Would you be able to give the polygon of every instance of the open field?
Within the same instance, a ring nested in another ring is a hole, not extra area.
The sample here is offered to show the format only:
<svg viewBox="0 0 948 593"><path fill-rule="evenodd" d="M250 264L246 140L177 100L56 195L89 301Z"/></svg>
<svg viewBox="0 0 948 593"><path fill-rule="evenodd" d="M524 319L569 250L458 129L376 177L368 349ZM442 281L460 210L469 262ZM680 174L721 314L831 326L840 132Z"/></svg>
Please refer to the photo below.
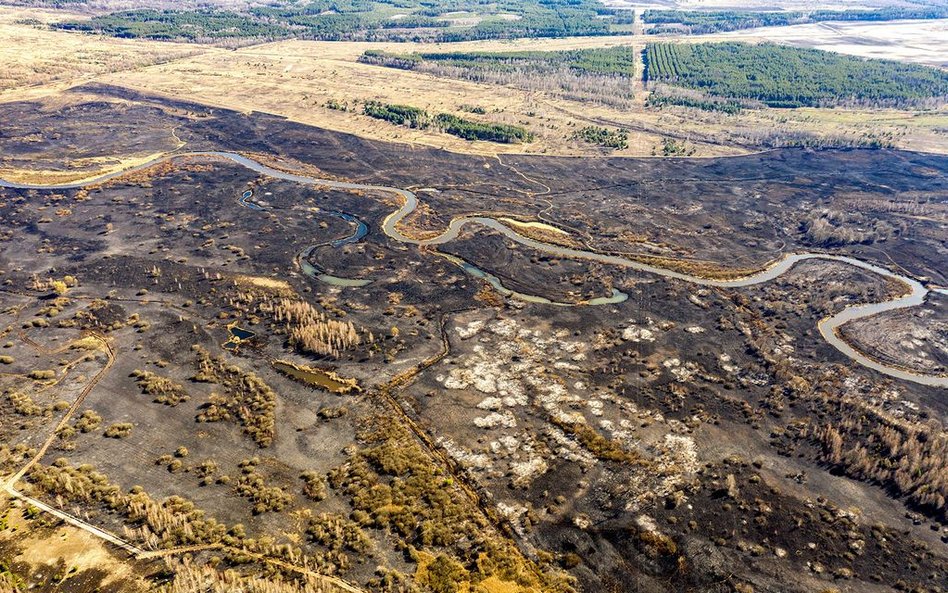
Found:
<svg viewBox="0 0 948 593"><path fill-rule="evenodd" d="M852 109L750 110L734 117L679 108L645 109L643 91L628 108L583 103L506 86L452 80L358 63L357 58L367 49L406 51L571 49L632 44L638 51L645 37L572 38L547 40L492 41L434 45L339 42L284 41L231 50L212 47L141 41L125 41L111 38L40 30L15 23L23 11L0 9L0 26L13 43L0 44L13 66L6 88L0 88L0 101L22 100L50 94L92 80L176 96L184 88L194 100L245 112L258 111L280 115L300 122L377 139L403 142L477 154L520 153L567 155L603 155L600 148L571 139L577 130L590 124L629 128L628 148L610 154L634 156L661 155L666 138L682 144L685 155L712 156L747 153L767 146L772 136L800 134L817 138L843 138L850 142L867 137L880 137L896 146L939 152L948 151L944 136L948 114L945 110L917 114L905 111ZM476 105L488 112L487 120L524 126L537 137L534 142L518 145L470 142L429 130L412 130L362 116L359 104L351 113L326 108L329 100L352 103L373 100L457 113L464 105ZM62 53L21 51L22 45L62 49ZM114 152L92 156L113 157Z"/></svg>
<svg viewBox="0 0 948 593"><path fill-rule="evenodd" d="M644 156L660 151L663 138L670 137L686 141L696 157L748 152L762 136L774 131L808 133L820 136L892 135L894 145L943 152L948 150L940 130L948 120L948 111L935 112L920 118L898 111L855 110L755 111L732 117L703 113L686 113L673 109L658 112L637 108L618 108L586 104L507 87L443 79L430 75L361 64L355 61L366 49L413 51L417 45L285 41L224 53L216 52L157 66L100 77L100 81L173 95L185 85L193 98L212 104L248 112L254 110L281 115L297 121L377 139L393 140L482 154L521 152L540 154L599 154L597 149L569 140L578 128L591 124L630 128L629 148L613 154ZM523 125L538 136L535 142L525 145L472 144L429 131L405 129L367 118L358 113L345 113L324 107L330 99L342 102L377 100L435 110L457 110L468 103L484 108L494 121ZM476 48L519 49L542 47L536 42L490 42L449 46L457 50ZM590 47L590 40L566 40L544 44L544 49Z"/></svg>
<svg viewBox="0 0 948 593"><path fill-rule="evenodd" d="M130 560L124 552L114 550L93 535L40 513L30 513L30 505L12 501L3 492L0 496L0 516L4 526L0 531L0 556L12 575L38 590L47 590L53 586L68 587L72 593L90 593L99 590L113 591L117 593L144 593L148 588L148 582L142 577L158 568L147 563ZM4 575L0 575L0 588L5 584Z"/></svg>
<svg viewBox="0 0 948 593"><path fill-rule="evenodd" d="M870 58L890 59L947 68L948 61L948 20L883 22L838 22L797 25L785 27L773 27L731 32L720 36L735 40L763 40L803 47L807 47ZM698 42L704 36L696 36Z"/></svg>
<svg viewBox="0 0 948 593"><path fill-rule="evenodd" d="M17 23L21 19L31 18L43 21L64 18L63 14L19 8L0 7L0 62L4 65L0 72L0 101L28 98L71 86L80 82L94 79L98 75L153 64L195 53L199 48L181 44L132 41L110 38L63 34Z"/></svg>

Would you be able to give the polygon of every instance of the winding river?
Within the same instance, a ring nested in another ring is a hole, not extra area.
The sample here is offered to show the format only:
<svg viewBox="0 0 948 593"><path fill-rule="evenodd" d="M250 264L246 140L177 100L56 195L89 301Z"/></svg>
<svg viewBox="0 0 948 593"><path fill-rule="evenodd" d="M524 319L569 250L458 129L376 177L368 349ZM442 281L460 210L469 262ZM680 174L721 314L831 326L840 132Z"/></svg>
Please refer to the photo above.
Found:
<svg viewBox="0 0 948 593"><path fill-rule="evenodd" d="M236 153L219 151L202 151L166 155L132 168L101 175L93 179L75 183L40 185L13 183L0 179L0 187L20 189L74 189L102 182L145 169L159 163L181 157L214 157L232 161L262 175L302 184L344 190L378 191L398 195L403 204L383 220L382 229L386 235L402 243L421 246L441 245L456 239L466 225L477 225L489 228L522 245L565 258L587 260L631 269L708 287L739 288L764 283L779 277L799 262L815 259L841 262L905 284L909 289L909 294L886 302L848 306L835 315L822 319L817 326L823 338L850 359L866 367L895 378L931 386L948 387L948 376L918 374L879 362L864 355L839 337L837 330L845 323L884 312L923 304L930 291L915 279L895 273L885 268L850 257L818 253L801 253L788 255L773 265L755 274L732 280L717 280L694 276L639 262L628 258L548 244L519 234L510 227L492 218L476 216L454 218L442 234L428 239L414 239L398 230L399 223L414 211L418 204L417 196L411 191L399 188L315 178L278 170ZM466 271L484 279L506 294L518 297L530 297L504 289L496 277L467 264ZM626 295L615 290L612 296L588 301L581 304L596 305L622 302ZM243 205L256 209L261 207L248 200L250 196L246 192L240 201ZM533 297L524 300L557 304L540 297ZM464 266L463 259L453 263Z"/></svg>

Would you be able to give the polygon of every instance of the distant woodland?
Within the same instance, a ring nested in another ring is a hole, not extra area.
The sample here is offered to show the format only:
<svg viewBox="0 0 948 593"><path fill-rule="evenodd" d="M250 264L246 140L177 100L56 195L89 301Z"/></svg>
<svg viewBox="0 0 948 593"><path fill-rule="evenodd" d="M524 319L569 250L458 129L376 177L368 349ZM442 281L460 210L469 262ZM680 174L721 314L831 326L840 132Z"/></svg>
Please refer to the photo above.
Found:
<svg viewBox="0 0 948 593"><path fill-rule="evenodd" d="M503 0L487 3L480 0L449 0L437 3L421 0L313 0L305 3L276 3L240 11L207 8L194 10L127 10L80 20L65 21L56 25L63 29L101 33L124 38L147 38L165 40L210 41L228 38L274 38L294 37L325 40L392 40L455 41L528 37L550 37L607 35L627 29L632 21L632 12L609 9L595 0Z"/></svg>
<svg viewBox="0 0 948 593"><path fill-rule="evenodd" d="M760 27L782 26L829 21L891 21L895 20L948 18L948 6L933 6L926 7L901 8L897 7L872 10L820 10L805 12L781 11L770 12L756 11L690 11L668 10L646 10L643 14L643 21L649 25L647 33L652 34L675 33L704 34Z"/></svg>

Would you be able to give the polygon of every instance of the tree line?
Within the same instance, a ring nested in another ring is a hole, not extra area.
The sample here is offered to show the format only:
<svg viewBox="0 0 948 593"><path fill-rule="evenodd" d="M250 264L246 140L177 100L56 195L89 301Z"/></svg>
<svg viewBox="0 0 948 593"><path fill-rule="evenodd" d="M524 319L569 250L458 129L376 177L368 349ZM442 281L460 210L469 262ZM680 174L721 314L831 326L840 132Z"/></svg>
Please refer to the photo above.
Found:
<svg viewBox="0 0 948 593"><path fill-rule="evenodd" d="M515 86L530 91L541 91L576 100L604 103L620 106L627 104L633 95L632 80L635 75L635 63L632 47L614 47L592 49L557 51L468 52L431 52L399 54L375 50L366 51L359 59L363 63L424 72L438 76L484 83Z"/></svg>
<svg viewBox="0 0 948 593"><path fill-rule="evenodd" d="M169 40L203 41L224 38L274 38L295 37L326 40L455 41L528 37L549 37L609 35L631 22L631 12L608 9L596 0L501 0L490 4L475 0L451 0L435 4L424 0L313 0L304 4L288 3L253 7L243 11L209 8L186 10L139 9L118 11L84 20L65 21L51 25L63 29L101 33L118 37ZM472 25L458 25L452 21L452 12L470 12L478 21Z"/></svg>
<svg viewBox="0 0 948 593"><path fill-rule="evenodd" d="M933 19L948 18L948 6L930 6L928 7L895 7L870 10L835 10L795 11L710 11L646 10L643 14L643 21L651 25L647 30L647 34L679 33L704 34L770 26L782 26L829 21L887 21L911 19Z"/></svg>

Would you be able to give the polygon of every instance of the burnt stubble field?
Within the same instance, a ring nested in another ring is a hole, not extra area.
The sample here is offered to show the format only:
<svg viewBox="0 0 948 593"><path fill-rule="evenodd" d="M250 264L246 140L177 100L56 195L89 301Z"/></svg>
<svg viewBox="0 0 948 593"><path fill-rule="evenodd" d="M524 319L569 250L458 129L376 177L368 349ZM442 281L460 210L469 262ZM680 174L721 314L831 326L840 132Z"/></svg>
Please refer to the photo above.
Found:
<svg viewBox="0 0 948 593"><path fill-rule="evenodd" d="M534 239L712 278L747 276L791 252L843 254L910 275L932 288L946 285L947 158L889 150L784 150L714 159L576 159L534 156L482 157L356 138L257 113L244 114L103 85L75 89L70 109L45 109L41 101L0 104L2 165L34 184L59 183L65 169L91 176L118 155L159 153L179 141L181 157L76 189L0 189L0 472L21 500L5 502L4 521L32 521L34 532L54 536L64 517L28 513L32 499L131 545L109 552L127 568L111 581L91 570L69 581L71 591L134 591L167 581L177 572L265 575L290 590L467 591L937 592L948 589L948 447L944 388L896 379L854 363L821 337L817 324L849 305L890 300L906 292L904 285L842 262L812 259L767 283L741 288L711 287L530 247L494 229L469 225L454 242L423 246L403 243L382 231L386 218L402 205L390 191L333 189L271 178L202 151L236 151L282 171L338 181L413 189L420 206L398 225L407 237L432 237L461 215L487 215ZM948 323L944 295L932 292L924 305L853 322L840 332L850 345L875 360L930 376L944 376ZM23 530L0 537L14 574L48 576L25 560ZM615 289L629 298L595 305Z"/></svg>

